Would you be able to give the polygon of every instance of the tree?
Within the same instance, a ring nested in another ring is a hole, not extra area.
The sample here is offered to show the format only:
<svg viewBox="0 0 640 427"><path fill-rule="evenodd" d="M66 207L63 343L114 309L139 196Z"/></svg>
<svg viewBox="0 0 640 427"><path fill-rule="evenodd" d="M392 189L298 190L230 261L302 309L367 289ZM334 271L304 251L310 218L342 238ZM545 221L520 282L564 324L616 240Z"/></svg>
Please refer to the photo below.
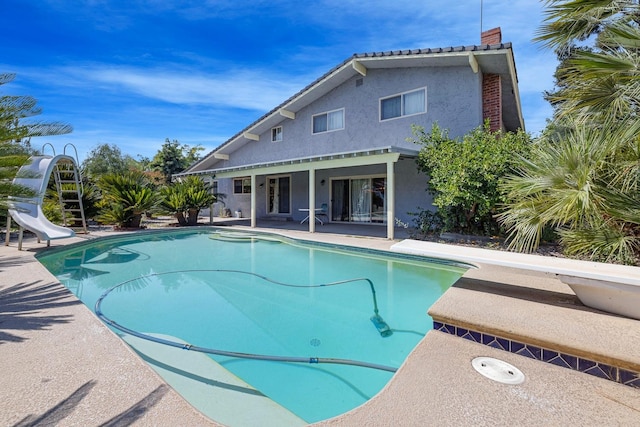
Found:
<svg viewBox="0 0 640 427"><path fill-rule="evenodd" d="M73 130L70 125L57 122L43 122L24 120L39 115L42 111L37 105L37 100L30 96L17 96L5 95L0 98L0 142L6 142L23 143L29 149L30 137L61 135L69 133ZM0 74L0 85L8 83L15 79L15 74L11 73Z"/></svg>
<svg viewBox="0 0 640 427"><path fill-rule="evenodd" d="M136 162L133 158L127 155L123 155L120 149L115 144L105 144L99 145L92 149L82 164L83 174L89 177L93 180L99 179L102 175L113 174L122 174L132 169Z"/></svg>
<svg viewBox="0 0 640 427"><path fill-rule="evenodd" d="M34 197L33 191L25 187L12 184L12 182L19 168L27 161L28 157L34 153L29 144L32 137L57 135L69 133L73 130L70 125L54 122L49 123L28 120L30 118L40 114L41 110L37 105L36 99L30 96L0 96L0 212L5 212L8 207L9 197ZM8 73L0 74L0 86L10 82L14 80L16 74Z"/></svg>
<svg viewBox="0 0 640 427"><path fill-rule="evenodd" d="M637 1L576 0L548 1L547 16L537 39L558 51L579 45L557 69L561 84L551 98L557 107L556 118L539 141L535 155L530 162L524 162L518 174L505 180L505 188L512 202L500 217L501 223L509 228L513 249L528 251L536 249L545 228L555 228L567 253L599 260L634 263L640 254L639 192L640 188L640 44L640 6Z"/></svg>
<svg viewBox="0 0 640 427"><path fill-rule="evenodd" d="M13 184L13 181L19 168L28 160L30 153L28 149L21 144L11 141L0 141L0 212L5 213L9 206L9 198L26 198L35 196L34 192L24 186Z"/></svg>
<svg viewBox="0 0 640 427"><path fill-rule="evenodd" d="M640 112L640 27L640 7L637 0L549 0L545 20L538 33L536 40L555 50L563 60L560 64L556 73L560 88L549 96L550 102L562 104L561 115L579 115L584 123L596 121L605 122L610 118L622 119L631 115L637 117Z"/></svg>
<svg viewBox="0 0 640 427"><path fill-rule="evenodd" d="M567 131L547 134L538 141L530 160L524 160L518 174L506 178L503 187L509 198L506 210L499 215L499 221L510 230L511 248L521 251L530 252L538 246L545 228L553 228L560 236L560 241L568 255L578 255L596 260L634 264L640 254L640 193L638 189L640 170L640 140L637 135L640 128L640 122L635 121L627 126L611 124L602 127L576 126Z"/></svg>
<svg viewBox="0 0 640 427"><path fill-rule="evenodd" d="M181 144L176 140L171 141L167 138L161 148L151 161L150 167L162 173L164 177L165 183L170 183L173 174L181 172L200 158L198 153L205 149L201 146L190 147L188 144Z"/></svg>
<svg viewBox="0 0 640 427"><path fill-rule="evenodd" d="M500 179L515 169L518 154L526 156L530 146L530 136L523 132L513 133L491 132L488 120L484 125L473 130L460 139L450 139L447 132L435 124L428 135L421 126L413 128L416 143L422 145L417 161L419 169L429 176L428 189L434 196L434 204L443 220L445 230L477 234L495 234L499 232L497 223L493 217L499 204L503 203L504 195L497 189Z"/></svg>

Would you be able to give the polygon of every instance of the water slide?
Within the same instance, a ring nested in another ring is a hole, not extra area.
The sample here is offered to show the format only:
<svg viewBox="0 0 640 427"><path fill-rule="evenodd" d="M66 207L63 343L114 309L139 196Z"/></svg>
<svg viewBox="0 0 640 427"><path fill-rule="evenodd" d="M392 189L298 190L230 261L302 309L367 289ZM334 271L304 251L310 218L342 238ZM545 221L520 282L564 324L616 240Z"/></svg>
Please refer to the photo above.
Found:
<svg viewBox="0 0 640 427"><path fill-rule="evenodd" d="M70 162L75 164L73 157L66 155L59 155L55 156L32 156L27 163L20 168L13 183L25 186L36 192L36 197L25 199L15 199L10 202L9 216L23 228L32 232L42 241L73 237L76 233L71 229L53 224L46 218L42 210L42 206L49 179L57 163L62 162Z"/></svg>

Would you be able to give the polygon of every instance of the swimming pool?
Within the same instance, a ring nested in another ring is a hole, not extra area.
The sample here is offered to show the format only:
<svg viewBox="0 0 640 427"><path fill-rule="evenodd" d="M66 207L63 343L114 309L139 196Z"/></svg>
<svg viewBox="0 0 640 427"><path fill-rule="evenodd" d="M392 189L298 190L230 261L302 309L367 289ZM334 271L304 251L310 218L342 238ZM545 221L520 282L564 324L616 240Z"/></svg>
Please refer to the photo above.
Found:
<svg viewBox="0 0 640 427"><path fill-rule="evenodd" d="M355 250L340 246L298 241L267 234L242 234L214 228L182 231L144 233L98 240L47 253L37 258L92 310L99 301L98 314L126 329L172 342L187 343L195 348L310 360L336 359L353 361L357 364L309 363L258 360L210 354L215 362L306 422L314 422L343 413L363 403L381 390L394 373L387 370L365 367L369 365L398 368L433 324L426 314L428 307L463 274L467 266L451 263L429 263L418 257L402 256L371 250ZM206 408L191 402L217 421L234 424L216 417L216 408L225 402L205 402Z"/></svg>

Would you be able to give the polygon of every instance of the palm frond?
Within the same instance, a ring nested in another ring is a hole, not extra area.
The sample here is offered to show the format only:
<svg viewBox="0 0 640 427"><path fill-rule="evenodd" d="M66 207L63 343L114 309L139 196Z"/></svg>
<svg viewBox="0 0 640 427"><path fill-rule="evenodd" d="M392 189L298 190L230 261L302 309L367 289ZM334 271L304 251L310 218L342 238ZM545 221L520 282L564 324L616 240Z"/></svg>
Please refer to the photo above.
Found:
<svg viewBox="0 0 640 427"><path fill-rule="evenodd" d="M600 227L595 227L579 229L567 229L559 230L560 240L568 255L586 256L595 261L612 262L619 262L627 264L635 264L637 255L640 251L640 238L634 235L628 233L611 223L602 223Z"/></svg>
<svg viewBox="0 0 640 427"><path fill-rule="evenodd" d="M572 44L576 40L581 41L586 39L600 31L608 24L611 19L617 16L630 14L637 11L637 6L633 0L546 0L546 6L545 17L542 25L536 33L535 41L542 43L549 48L556 49Z"/></svg>

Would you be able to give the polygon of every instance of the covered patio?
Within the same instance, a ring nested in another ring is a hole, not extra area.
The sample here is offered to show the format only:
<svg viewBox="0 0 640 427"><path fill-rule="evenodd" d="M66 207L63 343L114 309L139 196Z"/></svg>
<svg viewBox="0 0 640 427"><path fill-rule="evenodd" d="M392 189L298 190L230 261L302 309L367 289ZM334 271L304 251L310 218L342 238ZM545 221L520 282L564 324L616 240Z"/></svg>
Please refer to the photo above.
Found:
<svg viewBox="0 0 640 427"><path fill-rule="evenodd" d="M346 237L362 237L387 238L388 231L386 225L376 224L361 224L324 222L322 225L316 221L313 234L342 235ZM245 227L249 229L254 228L264 231L273 230L285 231L308 232L310 227L306 220L302 225L299 221L292 221L257 218L255 227L251 227L251 218L226 218L214 217L214 221L210 225L219 226L224 226ZM394 240L401 240L410 238L410 229L402 227L394 226ZM209 222L209 218L200 218L200 224L206 224Z"/></svg>
<svg viewBox="0 0 640 427"><path fill-rule="evenodd" d="M211 169L174 175L177 179L185 175L209 176L211 181L234 180L243 180L250 206L247 218L248 226L252 228L261 227L282 229L305 230L311 233L324 232L382 237L392 240L396 238L396 232L403 229L396 227L397 207L397 176L396 165L400 160L413 159L418 152L392 147L381 149L375 149L260 163L236 167ZM370 214L362 219L351 213L344 219L336 221L331 212L335 212L336 195L332 193L331 183L335 180L363 176L377 176L382 183L382 192L383 206L379 207L378 217ZM268 195L260 191L268 191L273 177L287 177L287 209L275 215L270 215L270 209L262 207L261 203L268 204ZM321 218L318 214L321 208L325 208ZM313 221L314 216L318 216L318 220Z"/></svg>

